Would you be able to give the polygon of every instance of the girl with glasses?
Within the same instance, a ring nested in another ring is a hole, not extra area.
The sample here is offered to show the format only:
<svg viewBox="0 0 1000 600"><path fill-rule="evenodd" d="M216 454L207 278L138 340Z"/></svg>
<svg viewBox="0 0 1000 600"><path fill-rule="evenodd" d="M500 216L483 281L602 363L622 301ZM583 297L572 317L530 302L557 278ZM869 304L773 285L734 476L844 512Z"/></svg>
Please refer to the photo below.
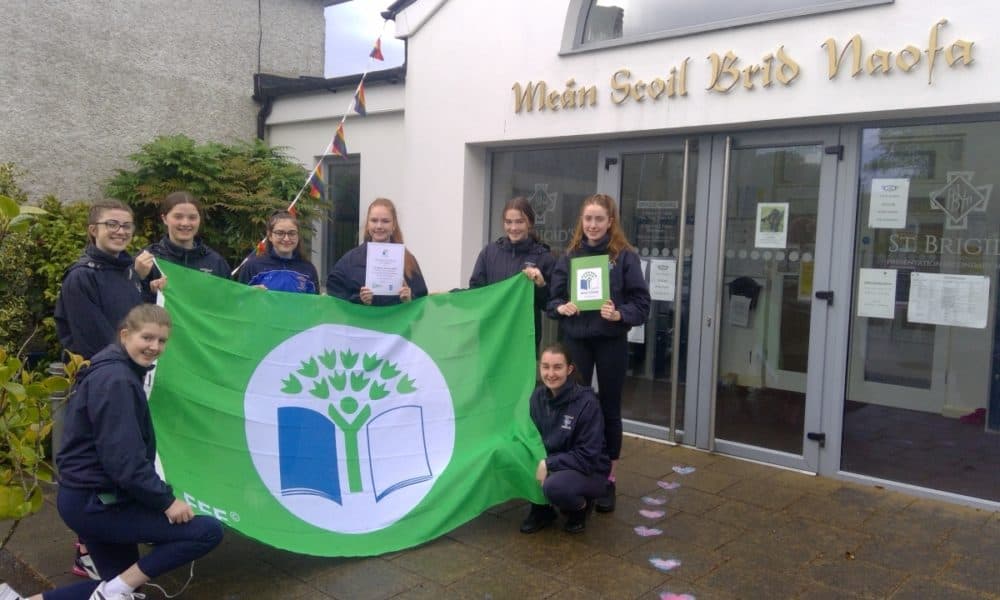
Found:
<svg viewBox="0 0 1000 600"><path fill-rule="evenodd" d="M384 198L376 198L368 208L365 227L362 231L363 244L347 252L336 264L327 279L327 293L354 303L379 306L400 304L428 294L427 287L416 259L409 251L404 249L404 281L397 296L375 295L372 289L365 285L366 278L368 242L403 244L403 235L398 221L396 209L391 200Z"/></svg>
<svg viewBox="0 0 1000 600"><path fill-rule="evenodd" d="M299 224L296 216L286 211L277 211L270 216L267 225L267 237L263 254L251 256L243 266L238 277L240 282L264 289L300 293L319 294L318 274L314 265L303 257L299 232Z"/></svg>
<svg viewBox="0 0 1000 600"><path fill-rule="evenodd" d="M82 256L65 271L55 309L55 321L57 334L64 349L89 359L117 338L116 326L132 308L140 304L164 285L166 280L153 272L153 255L145 250L134 258L126 251L135 230L133 212L127 205L115 200L106 200L92 204L89 211L87 229L89 241ZM83 540L78 540L72 572L76 575L93 579L99 578Z"/></svg>

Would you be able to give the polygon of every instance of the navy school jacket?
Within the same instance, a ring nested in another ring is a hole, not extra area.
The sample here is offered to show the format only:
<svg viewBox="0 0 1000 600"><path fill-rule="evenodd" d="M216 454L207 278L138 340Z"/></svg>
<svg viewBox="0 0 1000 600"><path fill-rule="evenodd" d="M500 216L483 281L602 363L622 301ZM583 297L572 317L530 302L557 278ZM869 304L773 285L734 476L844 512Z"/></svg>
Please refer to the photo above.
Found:
<svg viewBox="0 0 1000 600"><path fill-rule="evenodd" d="M343 255L329 274L326 283L327 294L361 305L360 294L360 288L364 286L367 262L367 241ZM405 283L411 288L412 299L428 295L428 290L418 264L415 270L409 277L404 276ZM399 296L390 296L376 295L373 299L372 306L383 306L401 304Z"/></svg>
<svg viewBox="0 0 1000 600"><path fill-rule="evenodd" d="M553 273L547 313L551 318L559 320L561 333L577 339L625 336L631 327L645 323L650 309L650 295L638 255L630 250L622 250L609 270L609 292L617 310L621 312L622 321L612 322L602 318L599 311L587 311L571 317L565 317L557 312L557 307L568 302L571 296L569 286L570 258L606 254L609 239L605 237L597 246L589 246L585 241L581 248L557 260Z"/></svg>
<svg viewBox="0 0 1000 600"><path fill-rule="evenodd" d="M69 488L116 493L121 500L132 500L159 511L165 510L175 499L171 489L155 472L156 440L142 381L149 370L135 363L118 343L113 343L94 356L90 365L79 373L67 403L62 435L62 446L57 458L60 484Z"/></svg>
<svg viewBox="0 0 1000 600"><path fill-rule="evenodd" d="M250 284L256 276L265 274L271 271L288 271L304 276L307 284L311 284L312 289L308 289L310 285L305 285L303 289L298 291L319 294L318 272L315 267L310 261L303 259L296 249L291 258L279 257L269 245L265 255L252 255L243 266L238 275L238 279L241 283Z"/></svg>
<svg viewBox="0 0 1000 600"><path fill-rule="evenodd" d="M114 257L102 251L91 244L85 250L83 256L65 271L55 310L55 321L57 334L61 343L65 349L89 359L110 343L117 340L117 328L130 309L143 302L144 295L148 294L148 287L133 269L133 258L125 251Z"/></svg>
<svg viewBox="0 0 1000 600"><path fill-rule="evenodd" d="M195 241L195 246L191 249L184 248L172 242L166 235L159 241L145 248L159 259L167 260L173 263L228 279L230 277L231 269L227 261L217 252L205 245L200 239ZM149 279L155 279L161 276L156 269Z"/></svg>
<svg viewBox="0 0 1000 600"><path fill-rule="evenodd" d="M547 454L546 463L548 471L574 470L586 475L597 474L606 475L610 472L611 462L605 450L603 417L597 397L592 388L568 381L553 397L546 386L540 385L534 391L530 400L530 415L541 435Z"/></svg>

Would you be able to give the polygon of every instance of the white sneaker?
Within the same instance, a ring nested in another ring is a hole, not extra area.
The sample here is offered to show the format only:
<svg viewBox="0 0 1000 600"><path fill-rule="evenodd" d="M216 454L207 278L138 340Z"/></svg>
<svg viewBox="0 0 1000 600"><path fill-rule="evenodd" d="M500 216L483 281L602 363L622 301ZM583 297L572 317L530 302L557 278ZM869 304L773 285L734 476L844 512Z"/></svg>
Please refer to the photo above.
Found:
<svg viewBox="0 0 1000 600"><path fill-rule="evenodd" d="M0 584L0 600L25 600L22 596L7 584L3 583L4 584Z"/></svg>
<svg viewBox="0 0 1000 600"><path fill-rule="evenodd" d="M144 594L133 592L129 593L109 594L105 589L108 582L102 581L89 598L89 600L142 600L146 598Z"/></svg>

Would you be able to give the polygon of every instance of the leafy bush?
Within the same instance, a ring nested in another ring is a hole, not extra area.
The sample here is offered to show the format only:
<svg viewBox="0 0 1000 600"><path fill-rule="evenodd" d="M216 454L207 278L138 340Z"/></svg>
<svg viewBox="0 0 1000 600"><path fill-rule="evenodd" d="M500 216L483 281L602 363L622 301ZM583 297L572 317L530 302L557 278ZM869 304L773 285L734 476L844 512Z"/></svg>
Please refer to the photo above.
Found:
<svg viewBox="0 0 1000 600"><path fill-rule="evenodd" d="M39 483L43 481L52 482L54 471L52 464L46 460L47 442L53 428L51 413L53 396L64 395L84 362L81 356L73 355L66 365L66 376L43 376L26 370L20 359L0 349L0 520L14 519L19 520L38 511L42 504L42 494ZM9 540L17 523L6 532L0 548Z"/></svg>
<svg viewBox="0 0 1000 600"><path fill-rule="evenodd" d="M216 143L199 144L185 136L158 137L130 157L137 165L136 170L122 170L107 184L106 193L130 205L136 213L137 224L148 239L159 239L163 231L158 212L160 200L173 191L186 190L199 197L205 206L206 214L200 233L207 244L219 252L233 265L239 264L265 234L267 217L274 211L285 209L305 182L307 171L284 154L282 150L269 147L261 141L228 145ZM309 238L308 223L322 215L329 206L304 195L297 206L304 237Z"/></svg>

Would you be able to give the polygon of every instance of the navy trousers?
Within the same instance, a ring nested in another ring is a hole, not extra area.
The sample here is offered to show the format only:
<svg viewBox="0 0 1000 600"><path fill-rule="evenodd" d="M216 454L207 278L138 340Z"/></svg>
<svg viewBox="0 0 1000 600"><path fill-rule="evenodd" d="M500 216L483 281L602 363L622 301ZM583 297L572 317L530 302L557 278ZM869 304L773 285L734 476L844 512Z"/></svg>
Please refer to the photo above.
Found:
<svg viewBox="0 0 1000 600"><path fill-rule="evenodd" d="M622 434L623 430L621 414L622 396L628 361L628 344L626 336L617 337L575 338L564 336L562 342L571 353L583 385L591 385L594 371L596 365L598 385L598 395L604 419L604 430L606 449L611 460L619 460L622 443Z"/></svg>
<svg viewBox="0 0 1000 600"><path fill-rule="evenodd" d="M594 499L605 495L607 483L607 474L595 474L587 475L575 470L561 470L548 473L542 488L545 496L551 504L563 511L569 511L578 510L583 506L586 499Z"/></svg>
<svg viewBox="0 0 1000 600"><path fill-rule="evenodd" d="M211 517L197 516L190 522L182 524L170 524L164 513L134 502L105 505L100 503L94 491L68 488L60 486L57 498L57 508L62 519L85 543L98 571L105 580L111 580L135 563L151 579L203 556L220 544L223 534L221 524ZM46 592L42 596L47 600L87 600L100 582L86 581L74 585ZM140 558L138 548L139 543L153 544L152 552Z"/></svg>

